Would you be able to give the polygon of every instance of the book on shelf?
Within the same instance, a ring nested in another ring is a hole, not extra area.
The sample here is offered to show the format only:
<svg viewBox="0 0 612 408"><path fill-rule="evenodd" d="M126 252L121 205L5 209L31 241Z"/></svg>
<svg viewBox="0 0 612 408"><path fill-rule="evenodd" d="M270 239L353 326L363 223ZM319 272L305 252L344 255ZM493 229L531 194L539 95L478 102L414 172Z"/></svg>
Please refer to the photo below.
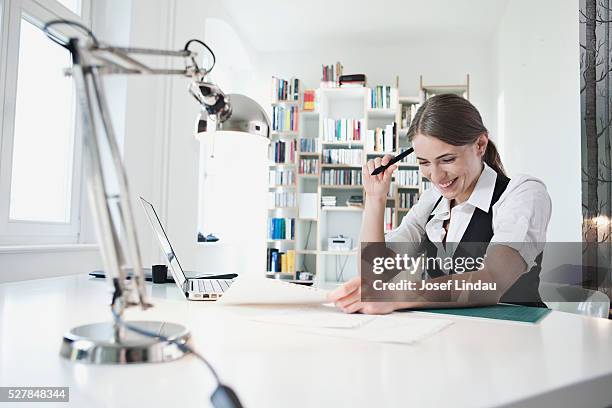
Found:
<svg viewBox="0 0 612 408"><path fill-rule="evenodd" d="M358 207L360 208L364 206L363 196L361 195L351 195L347 200L346 202L347 206L352 207Z"/></svg>
<svg viewBox="0 0 612 408"><path fill-rule="evenodd" d="M311 89L309 89L304 91L303 96L303 105L302 109L305 111L314 111L316 108L316 102L315 98L316 98L315 90Z"/></svg>
<svg viewBox="0 0 612 408"><path fill-rule="evenodd" d="M318 152L318 139L316 138L301 138L300 141L300 152L303 153L314 153Z"/></svg>
<svg viewBox="0 0 612 408"><path fill-rule="evenodd" d="M393 208L387 207L386 207L384 211L384 228L385 232L393 229L394 219L395 212Z"/></svg>
<svg viewBox="0 0 612 408"><path fill-rule="evenodd" d="M408 129L412 121L421 105L412 103L410 104L402 104L401 107L400 123L400 127L404 129Z"/></svg>
<svg viewBox="0 0 612 408"><path fill-rule="evenodd" d="M431 182L428 180L423 179L422 181L423 191L430 189L432 186Z"/></svg>
<svg viewBox="0 0 612 408"><path fill-rule="evenodd" d="M392 94L392 88L389 86L383 86L379 85L370 89L369 108L372 109L391 109L393 105Z"/></svg>
<svg viewBox="0 0 612 408"><path fill-rule="evenodd" d="M387 199L394 199L394 193L396 188L396 184L397 184L393 179L390 183L389 191L387 193Z"/></svg>
<svg viewBox="0 0 612 408"><path fill-rule="evenodd" d="M288 106L276 105L272 107L272 130L278 132L298 132L298 112L299 110L297 106Z"/></svg>
<svg viewBox="0 0 612 408"><path fill-rule="evenodd" d="M284 164L295 163L295 159L297 147L297 141L295 140L285 141L279 140L270 145L271 155L271 160L275 163L280 164Z"/></svg>
<svg viewBox="0 0 612 408"><path fill-rule="evenodd" d="M397 169L394 174L395 180L400 186L419 186L419 171L415 169L416 170Z"/></svg>
<svg viewBox="0 0 612 408"><path fill-rule="evenodd" d="M396 123L385 125L385 128L379 128L368 130L365 142L367 152L382 152L393 153L396 149Z"/></svg>
<svg viewBox="0 0 612 408"><path fill-rule="evenodd" d="M322 157L323 163L328 164L351 165L358 165L360 166L363 162L363 151L360 149L344 149L346 148L338 149L327 148L322 150Z"/></svg>
<svg viewBox="0 0 612 408"><path fill-rule="evenodd" d="M322 65L322 72L321 81L324 83L337 83L340 77L343 73L343 66L339 61L334 65Z"/></svg>
<svg viewBox="0 0 612 408"><path fill-rule="evenodd" d="M266 269L268 272L281 273L293 273L295 270L295 250L287 250L283 252L276 248L267 248L267 265Z"/></svg>
<svg viewBox="0 0 612 408"><path fill-rule="evenodd" d="M330 195L322 195L321 198L321 205L324 207L335 207L336 205L337 200L336 196Z"/></svg>
<svg viewBox="0 0 612 408"><path fill-rule="evenodd" d="M294 238L295 218L278 218L274 217L269 219L269 232L268 239L275 240L293 240Z"/></svg>
<svg viewBox="0 0 612 408"><path fill-rule="evenodd" d="M319 162L318 158L306 158L308 159L301 158L299 162L299 173L302 174L313 174L315 175L319 173Z"/></svg>
<svg viewBox="0 0 612 408"><path fill-rule="evenodd" d="M268 193L268 204L269 208L285 207L295 207L296 205L295 192L291 191L273 191Z"/></svg>
<svg viewBox="0 0 612 408"><path fill-rule="evenodd" d="M333 141L348 142L355 141L357 142L362 140L362 136L364 132L364 121L361 119L334 119L328 118L324 120L323 127L323 141Z"/></svg>
<svg viewBox="0 0 612 408"><path fill-rule="evenodd" d="M367 78L365 74L348 74L346 75L341 75L339 78L339 83L340 87L346 88L351 87L367 87Z"/></svg>
<svg viewBox="0 0 612 408"><path fill-rule="evenodd" d="M323 169L321 175L321 183L323 186L328 185L335 185L358 186L362 186L362 173L361 169L335 169Z"/></svg>
<svg viewBox="0 0 612 408"><path fill-rule="evenodd" d="M418 192L399 192L398 197L398 204L400 208L410 208L415 205L418 200L419 196Z"/></svg>
<svg viewBox="0 0 612 408"><path fill-rule="evenodd" d="M269 170L269 186L290 185L295 184L295 172L292 170L282 169L284 170Z"/></svg>
<svg viewBox="0 0 612 408"><path fill-rule="evenodd" d="M403 164L418 165L416 157L416 154L410 154L404 158L398 163ZM402 153L403 152L409 148L403 147L405 148L400 148L398 154Z"/></svg>
<svg viewBox="0 0 612 408"><path fill-rule="evenodd" d="M299 101L299 94L301 87L301 81L296 78L291 78L289 81L279 78L272 76L272 97L273 101L277 102L288 101Z"/></svg>

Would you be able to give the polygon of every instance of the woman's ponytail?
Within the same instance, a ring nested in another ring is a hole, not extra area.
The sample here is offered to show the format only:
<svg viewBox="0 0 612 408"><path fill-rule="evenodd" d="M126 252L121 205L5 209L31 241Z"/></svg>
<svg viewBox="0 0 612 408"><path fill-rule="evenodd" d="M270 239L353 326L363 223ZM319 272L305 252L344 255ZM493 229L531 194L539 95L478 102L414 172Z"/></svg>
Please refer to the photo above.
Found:
<svg viewBox="0 0 612 408"><path fill-rule="evenodd" d="M484 162L490 167L498 173L507 176L504 169L500 156L495 145L492 140L489 140L483 158Z"/></svg>

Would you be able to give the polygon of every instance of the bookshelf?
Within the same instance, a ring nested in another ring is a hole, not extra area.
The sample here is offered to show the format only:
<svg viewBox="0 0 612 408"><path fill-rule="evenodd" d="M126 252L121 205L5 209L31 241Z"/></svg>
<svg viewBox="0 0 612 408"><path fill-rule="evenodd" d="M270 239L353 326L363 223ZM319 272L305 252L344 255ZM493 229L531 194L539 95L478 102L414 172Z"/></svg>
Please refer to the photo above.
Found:
<svg viewBox="0 0 612 408"><path fill-rule="evenodd" d="M470 98L470 78L469 74L466 74L466 79L464 83L458 84L428 84L424 83L423 79L423 75L420 76L419 89L420 87L420 93L419 97L422 102L437 94L448 93L452 93L463 97L469 100Z"/></svg>
<svg viewBox="0 0 612 408"><path fill-rule="evenodd" d="M295 139L295 152L289 162L277 163L271 159L270 172L293 171L293 177L282 177L283 184L271 183L269 192L294 191L294 202L284 205L272 206L269 211L269 218L292 217L295 221L293 239L268 239L268 247L284 251L293 251L294 267L286 272L292 279L299 279L299 273L305 272L317 282L325 284L341 282L356 276L358 269L358 245L363 211L363 207L347 206L347 200L353 196L364 196L360 170L367 160L387 154L396 155L410 146L407 136L408 127L417 110L426 98L441 92L450 92L469 97L469 74L464 85L426 85L420 76L419 96L398 95L399 77L395 87L321 87L308 94L309 101L315 100L314 109L305 110L301 93L296 101L273 101L272 106L293 107L295 118L290 131L284 128L272 132L272 147L277 140L287 142ZM427 185L421 174L414 154L401 161L393 177L385 213L385 232L398 226ZM327 238L339 235L352 239L350 251L329 250ZM324 206L322 202L328 199L336 206Z"/></svg>

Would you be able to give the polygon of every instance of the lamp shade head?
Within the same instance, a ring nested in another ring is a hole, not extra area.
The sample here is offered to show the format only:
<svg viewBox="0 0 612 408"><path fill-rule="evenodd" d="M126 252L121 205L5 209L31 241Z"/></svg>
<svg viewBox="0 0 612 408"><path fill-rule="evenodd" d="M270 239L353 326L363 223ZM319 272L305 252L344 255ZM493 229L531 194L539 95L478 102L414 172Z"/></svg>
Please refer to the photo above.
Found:
<svg viewBox="0 0 612 408"><path fill-rule="evenodd" d="M205 109L201 110L196 122L196 133L222 131L235 131L258 135L269 139L270 129L270 121L267 114L257 102L247 96L240 94L228 94L226 97L231 107L231 116L220 123L215 116L209 114Z"/></svg>

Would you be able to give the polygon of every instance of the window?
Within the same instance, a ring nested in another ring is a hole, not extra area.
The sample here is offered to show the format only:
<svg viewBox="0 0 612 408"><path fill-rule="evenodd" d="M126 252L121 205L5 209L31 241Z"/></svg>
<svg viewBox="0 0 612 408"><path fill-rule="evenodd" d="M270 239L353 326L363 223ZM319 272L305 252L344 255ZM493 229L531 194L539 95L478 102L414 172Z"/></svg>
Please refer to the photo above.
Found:
<svg viewBox="0 0 612 408"><path fill-rule="evenodd" d="M9 220L36 221L66 223L70 223L74 135L74 109L73 80L62 75L62 70L70 64L69 52L50 41L42 31L26 20L22 18L20 34L19 55L10 194ZM44 61L45 69L41 69L39 61Z"/></svg>
<svg viewBox="0 0 612 408"><path fill-rule="evenodd" d="M82 146L73 79L64 75L64 69L70 67L70 55L68 51L49 40L41 28L45 22L54 19L67 19L90 25L81 16L82 7L88 4L86 0L5 0L2 15L2 35L7 39L0 43L0 106L4 113L1 119L0 148L0 245L78 243L80 233L80 212L83 190L81 186ZM68 37L82 34L67 26L56 26L59 34Z"/></svg>

